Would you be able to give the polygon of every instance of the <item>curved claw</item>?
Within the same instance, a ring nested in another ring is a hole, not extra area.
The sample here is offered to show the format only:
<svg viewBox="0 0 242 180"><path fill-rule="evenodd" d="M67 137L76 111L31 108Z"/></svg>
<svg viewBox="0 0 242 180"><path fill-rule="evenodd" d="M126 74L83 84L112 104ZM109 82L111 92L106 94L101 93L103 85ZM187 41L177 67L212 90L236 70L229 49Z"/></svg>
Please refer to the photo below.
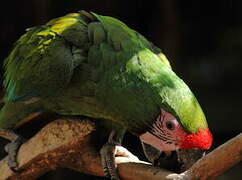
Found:
<svg viewBox="0 0 242 180"><path fill-rule="evenodd" d="M108 143L101 148L100 152L101 156L101 160L103 168L105 175L110 177L113 180L120 180L119 176L118 175L116 170L115 159L115 154L116 144L112 144Z"/></svg>
<svg viewBox="0 0 242 180"><path fill-rule="evenodd" d="M20 147L23 143L25 141L22 137L18 136L5 146L5 150L8 154L8 160L7 158L8 163L7 161L9 167L12 171L17 172L18 163L17 162L17 153Z"/></svg>
<svg viewBox="0 0 242 180"><path fill-rule="evenodd" d="M115 144L107 143L101 148L100 152L101 156L101 160L105 175L110 177L113 180L120 180L119 176L116 169L117 166L115 162L115 158L116 156L120 156L128 158L132 160L133 161L135 161L140 160L125 148L119 145L120 144Z"/></svg>

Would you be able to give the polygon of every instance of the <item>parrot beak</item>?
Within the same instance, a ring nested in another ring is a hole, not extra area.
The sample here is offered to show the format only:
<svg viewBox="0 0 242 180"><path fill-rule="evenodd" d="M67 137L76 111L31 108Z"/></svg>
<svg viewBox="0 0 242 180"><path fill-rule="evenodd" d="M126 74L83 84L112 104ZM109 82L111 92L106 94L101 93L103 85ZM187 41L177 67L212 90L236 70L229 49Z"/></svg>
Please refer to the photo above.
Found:
<svg viewBox="0 0 242 180"><path fill-rule="evenodd" d="M185 137L181 144L181 147L184 149L188 149L195 148L202 149L206 150L210 148L212 144L213 138L211 133L209 129L200 129L198 132L185 135Z"/></svg>

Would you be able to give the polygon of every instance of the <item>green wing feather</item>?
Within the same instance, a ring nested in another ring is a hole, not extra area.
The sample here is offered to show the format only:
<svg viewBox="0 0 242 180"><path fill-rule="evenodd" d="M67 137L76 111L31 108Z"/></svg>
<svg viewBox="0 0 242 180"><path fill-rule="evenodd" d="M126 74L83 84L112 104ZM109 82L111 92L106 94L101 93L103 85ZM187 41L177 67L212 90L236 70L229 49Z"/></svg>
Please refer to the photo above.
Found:
<svg viewBox="0 0 242 180"><path fill-rule="evenodd" d="M81 57L85 50L85 46L87 41L87 37L86 32L87 26L85 22L79 18L78 18L76 14L73 14L52 20L47 25L31 28L17 41L13 50L5 61L5 79L4 83L8 93L8 99L13 101L24 100L35 96L40 97L49 96L57 91L66 87L70 81L73 73L73 69L81 63L86 57ZM83 47L83 51L76 52L76 46Z"/></svg>

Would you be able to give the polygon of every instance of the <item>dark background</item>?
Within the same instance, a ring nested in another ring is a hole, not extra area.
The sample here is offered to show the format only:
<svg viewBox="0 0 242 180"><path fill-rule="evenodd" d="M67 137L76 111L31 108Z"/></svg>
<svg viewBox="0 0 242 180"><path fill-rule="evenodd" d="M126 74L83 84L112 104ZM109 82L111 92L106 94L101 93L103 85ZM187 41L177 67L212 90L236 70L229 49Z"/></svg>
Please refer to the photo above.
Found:
<svg viewBox="0 0 242 180"><path fill-rule="evenodd" d="M242 1L236 0L215 0L211 1L189 0L184 1L180 0L98 0L70 0L66 1L54 0L35 0L27 1L11 0L0 4L0 62L2 63L4 59L10 51L13 44L25 31L25 29L32 26L44 24L50 19L83 9L101 14L115 17L123 21L130 27L138 31L163 50L169 59L174 70L190 87L196 95L208 119L211 130L214 135L214 148L241 132L242 128L242 120L241 116L242 106L241 84L242 66ZM70 178L75 179L103 179L84 175L66 170L59 170L48 174L39 179L61 180ZM134 153L139 154L141 150L138 140L129 134L125 137L124 144L129 147ZM230 170L223 176L218 179L242 179L242 165L240 164ZM138 148L132 146L132 144L138 143Z"/></svg>

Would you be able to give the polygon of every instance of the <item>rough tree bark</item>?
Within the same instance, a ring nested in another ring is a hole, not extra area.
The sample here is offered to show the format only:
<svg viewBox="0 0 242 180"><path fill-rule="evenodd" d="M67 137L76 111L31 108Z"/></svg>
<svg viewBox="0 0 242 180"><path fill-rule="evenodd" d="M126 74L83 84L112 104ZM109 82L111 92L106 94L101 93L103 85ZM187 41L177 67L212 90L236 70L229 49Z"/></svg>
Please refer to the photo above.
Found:
<svg viewBox="0 0 242 180"><path fill-rule="evenodd" d="M104 176L101 165L99 154L92 145L91 139L92 133L95 129L95 124L88 120L59 119L50 123L41 130L33 137L21 146L17 159L19 163L19 173L12 172L8 167L6 162L6 158L0 161L0 180L29 180L34 179L49 171L59 168L69 168L84 173L99 176ZM212 179L219 175L237 163L241 161L242 157L242 132L241 134L214 150L196 163L187 171L181 174L175 174L166 170L154 167L152 167L149 163L141 161L131 162L130 159L120 157L116 158L119 174L122 179L127 180L150 179L148 180L177 179L189 180L194 179Z"/></svg>

